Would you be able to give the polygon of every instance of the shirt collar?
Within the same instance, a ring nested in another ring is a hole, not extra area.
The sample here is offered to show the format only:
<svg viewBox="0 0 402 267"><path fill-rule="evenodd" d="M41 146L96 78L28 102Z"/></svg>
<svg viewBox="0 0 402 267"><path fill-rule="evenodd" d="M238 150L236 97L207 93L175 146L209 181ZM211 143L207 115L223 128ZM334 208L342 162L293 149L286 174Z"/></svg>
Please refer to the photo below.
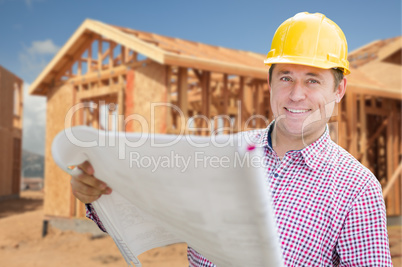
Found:
<svg viewBox="0 0 402 267"><path fill-rule="evenodd" d="M321 137L311 144L301 150L300 151L306 163L309 167L313 169L317 169L321 164L322 166L323 157L328 154L327 153L323 153L326 151L331 140L330 138L328 125L326 125L325 130Z"/></svg>
<svg viewBox="0 0 402 267"><path fill-rule="evenodd" d="M275 121L273 120L268 126L265 130L262 131L256 143L258 145L262 147L268 147L272 149L271 134L272 131L274 127Z"/></svg>
<svg viewBox="0 0 402 267"><path fill-rule="evenodd" d="M293 153L301 154L303 158L306 163L310 168L315 169L319 166L323 156L324 155L331 140L330 138L328 125L326 125L324 133L314 142L306 147L300 150L294 150L287 153ZM271 135L276 121L272 121L269 125L261 134L257 143L258 145L269 148L269 150L273 151L272 144Z"/></svg>

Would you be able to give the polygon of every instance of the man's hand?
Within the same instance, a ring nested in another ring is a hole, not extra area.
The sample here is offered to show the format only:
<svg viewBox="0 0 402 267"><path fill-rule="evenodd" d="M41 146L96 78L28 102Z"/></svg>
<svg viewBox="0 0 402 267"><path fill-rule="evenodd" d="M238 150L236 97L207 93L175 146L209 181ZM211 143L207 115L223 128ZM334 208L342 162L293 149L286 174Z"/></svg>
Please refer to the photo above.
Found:
<svg viewBox="0 0 402 267"><path fill-rule="evenodd" d="M108 187L105 183L97 179L93 176L94 172L93 168L89 162L85 161L85 162L77 166L82 172L81 174L76 176L72 176L71 183L72 191L74 196L79 200L84 203L90 203L98 199L101 195L106 194L110 194L112 191L112 189Z"/></svg>

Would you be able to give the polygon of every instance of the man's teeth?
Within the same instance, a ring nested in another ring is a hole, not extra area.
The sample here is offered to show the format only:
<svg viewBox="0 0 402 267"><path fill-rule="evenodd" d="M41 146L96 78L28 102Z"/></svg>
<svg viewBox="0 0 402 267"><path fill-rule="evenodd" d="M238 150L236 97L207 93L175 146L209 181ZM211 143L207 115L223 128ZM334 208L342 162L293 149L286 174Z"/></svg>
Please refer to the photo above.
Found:
<svg viewBox="0 0 402 267"><path fill-rule="evenodd" d="M287 110L293 113L304 113L309 111L310 110L305 110L291 109L287 108Z"/></svg>

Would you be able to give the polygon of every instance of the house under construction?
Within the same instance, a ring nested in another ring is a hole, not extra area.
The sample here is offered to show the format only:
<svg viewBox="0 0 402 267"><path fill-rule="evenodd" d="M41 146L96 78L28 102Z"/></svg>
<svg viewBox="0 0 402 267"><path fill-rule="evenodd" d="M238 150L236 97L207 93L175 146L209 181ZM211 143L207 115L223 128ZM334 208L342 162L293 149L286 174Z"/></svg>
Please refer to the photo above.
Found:
<svg viewBox="0 0 402 267"><path fill-rule="evenodd" d="M18 77L0 65L0 149L0 200L19 197L21 176L22 136L23 86L23 81Z"/></svg>
<svg viewBox="0 0 402 267"><path fill-rule="evenodd" d="M52 141L58 132L67 127L78 125L87 125L106 130L139 131L169 134L185 133L203 135L215 133L230 133L257 128L265 128L272 118L269 101L270 97L266 81L268 68L263 63L265 55L204 44L111 25L87 19L76 31L32 84L30 90L31 94L47 96L45 195L45 215L49 218L53 216L70 218L84 216L84 206L71 195L70 178L53 161L50 151ZM401 38L372 43L375 47L368 46L351 53L352 73L348 79L348 88L345 100L339 105L330 121L330 127L333 138L375 173L385 189L389 215L400 215L400 160L402 144L400 140L401 116L401 85L382 81L382 74L372 75L376 64L390 65L389 72L401 70ZM363 60L365 49L370 52L370 59Z"/></svg>

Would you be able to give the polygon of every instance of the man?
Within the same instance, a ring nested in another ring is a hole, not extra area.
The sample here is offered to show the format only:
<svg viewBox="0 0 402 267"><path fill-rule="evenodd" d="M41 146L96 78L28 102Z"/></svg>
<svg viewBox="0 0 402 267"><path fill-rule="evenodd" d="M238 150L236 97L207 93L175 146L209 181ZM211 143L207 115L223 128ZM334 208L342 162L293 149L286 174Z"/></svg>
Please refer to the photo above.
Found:
<svg viewBox="0 0 402 267"><path fill-rule="evenodd" d="M330 140L327 124L335 106L345 94L347 81L343 76L350 73L347 58L347 43L342 30L332 21L321 14L299 13L284 22L276 31L265 63L270 66L268 82L271 98L271 106L275 119L265 130L253 132L256 144L264 148L267 169L266 176L271 188L272 200L285 266L392 266L387 235L385 207L379 183L372 173L349 154ZM93 177L93 171L88 162L79 166L87 173L72 179L72 187L75 196L86 204L96 200L100 195L110 193L111 189ZM190 266L216 266L189 247L188 256ZM88 205L90 217L97 221L96 215Z"/></svg>

